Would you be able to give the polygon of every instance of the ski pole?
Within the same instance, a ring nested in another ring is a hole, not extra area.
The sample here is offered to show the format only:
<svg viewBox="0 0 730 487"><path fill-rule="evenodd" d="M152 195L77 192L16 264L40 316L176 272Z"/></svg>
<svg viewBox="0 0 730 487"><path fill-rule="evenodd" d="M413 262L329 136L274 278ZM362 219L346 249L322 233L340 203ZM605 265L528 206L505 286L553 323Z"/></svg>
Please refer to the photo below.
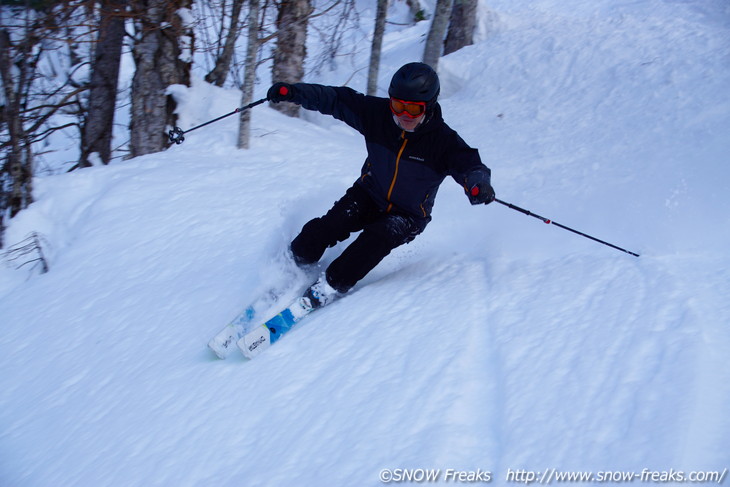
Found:
<svg viewBox="0 0 730 487"><path fill-rule="evenodd" d="M254 107L265 102L269 98L263 98L253 102L243 107L240 107L229 113L184 131L179 127L175 127L167 133L168 134L170 141L176 144L181 144L184 140L184 134L221 120L235 114Z"/></svg>
<svg viewBox="0 0 730 487"><path fill-rule="evenodd" d="M594 237L561 224L552 220L533 213L527 210L501 200L495 198L495 201L509 208L520 212L528 216L531 216L540 220L547 224L552 224L566 230L600 243L634 256L639 257L640 255Z"/></svg>

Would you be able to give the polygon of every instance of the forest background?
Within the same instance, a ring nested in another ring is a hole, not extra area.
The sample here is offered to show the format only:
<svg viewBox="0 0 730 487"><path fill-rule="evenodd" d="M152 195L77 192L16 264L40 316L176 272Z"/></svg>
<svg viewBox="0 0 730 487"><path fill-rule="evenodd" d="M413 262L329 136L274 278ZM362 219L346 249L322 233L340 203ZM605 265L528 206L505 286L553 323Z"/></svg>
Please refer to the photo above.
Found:
<svg viewBox="0 0 730 487"><path fill-rule="evenodd" d="M131 158L164 150L172 144L168 132L177 125L177 104L170 87L177 85L190 86L193 71L215 86L242 89L242 107L253 101L254 86L273 80L293 83L304 80L305 63L314 74L329 67L345 54L346 38L369 36L371 53L367 89L368 95L376 92L382 42L388 15L388 0L377 0L374 34L360 32L356 0L62 0L4 0L0 16L0 149L3 161L0 177L0 249L7 221L33 202L33 177L40 172L50 174L108 163L115 158ZM431 22L422 60L437 69L438 58L472 43L476 22L477 0L442 0L422 5L419 0L404 0L408 23ZM58 150L59 131L72 146L63 165L49 164L43 154ZM242 111L237 147L248 148L250 137L250 111ZM120 86L120 70L126 54L131 54L133 75L130 86ZM314 59L307 59L307 36L317 35L323 48ZM284 103L273 108L297 118L300 107Z"/></svg>

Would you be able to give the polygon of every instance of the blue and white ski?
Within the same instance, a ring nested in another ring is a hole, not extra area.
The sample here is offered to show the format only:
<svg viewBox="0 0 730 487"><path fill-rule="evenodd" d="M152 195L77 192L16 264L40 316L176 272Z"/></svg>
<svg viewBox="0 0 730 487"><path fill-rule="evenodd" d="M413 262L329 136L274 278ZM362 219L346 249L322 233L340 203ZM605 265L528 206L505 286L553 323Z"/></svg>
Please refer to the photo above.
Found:
<svg viewBox="0 0 730 487"><path fill-rule="evenodd" d="M263 324L256 327L249 332L244 334L237 342L239 348L245 357L252 359L259 355L275 343L298 322L314 310L308 298L300 297L289 306Z"/></svg>
<svg viewBox="0 0 730 487"><path fill-rule="evenodd" d="M258 299L248 306L227 325L215 336L208 343L208 347L221 359L227 358L234 349L236 342L260 322L263 318L263 314L276 303L279 298L279 291L272 289L265 293Z"/></svg>
<svg viewBox="0 0 730 487"><path fill-rule="evenodd" d="M227 358L234 349L236 342L248 333L259 326L261 322L271 317L281 306L280 301L286 302L302 292L302 287L311 283L320 270L316 265L301 269L296 266L287 254L283 254L276 259L273 265L278 275L274 278L276 283L248 306L208 342L208 347L221 359Z"/></svg>

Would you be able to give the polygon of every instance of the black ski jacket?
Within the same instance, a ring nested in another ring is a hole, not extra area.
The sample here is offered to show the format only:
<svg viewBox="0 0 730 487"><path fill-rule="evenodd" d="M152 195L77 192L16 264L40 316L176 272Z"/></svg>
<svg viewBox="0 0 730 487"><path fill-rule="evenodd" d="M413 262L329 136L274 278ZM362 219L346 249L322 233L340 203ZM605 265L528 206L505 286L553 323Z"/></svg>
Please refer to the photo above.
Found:
<svg viewBox="0 0 730 487"><path fill-rule="evenodd" d="M364 136L368 155L356 184L363 186L383 211L405 213L430 222L431 212L438 189L445 177L450 175L466 190L465 179L474 172L481 173L477 179L489 182L492 172L482 163L477 150L468 146L455 131L444 122L439 104L427 114L428 119L413 132L406 132L395 124L388 99L363 95L350 88L299 83L294 85L292 101L307 109L330 115L348 124Z"/></svg>

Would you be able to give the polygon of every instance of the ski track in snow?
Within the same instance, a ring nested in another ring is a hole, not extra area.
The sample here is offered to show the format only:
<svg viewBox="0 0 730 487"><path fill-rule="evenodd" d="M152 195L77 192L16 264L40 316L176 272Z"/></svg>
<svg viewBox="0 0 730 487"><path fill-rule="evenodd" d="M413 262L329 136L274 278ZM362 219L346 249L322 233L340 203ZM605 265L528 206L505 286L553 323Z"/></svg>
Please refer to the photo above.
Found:
<svg viewBox="0 0 730 487"><path fill-rule="evenodd" d="M262 469L260 482L285 483L295 477L306 484L316 482L321 472L328 472L328 481L342 486L351 478L365 478L387 465L443 464L466 467L463 448L488 454L496 448L493 439L484 433L497 428L483 412L497 411L499 406L493 391L493 376L488 327L475 325L484 321L486 305L469 299L470 293L486 288L484 271L478 265L467 268L457 261L429 266L423 263L412 265L358 290L346 298L320 311L301 324L259 360L249 364L252 376L263 370L284 378L287 369L303 368L296 381L274 384L265 382L254 385L266 399L282 406L280 410L262 412L270 424L295 421L302 429L285 433L320 452L322 463L300 472L302 458L277 458L281 479L270 479L270 470ZM442 283L464 289L463 300L454 303L449 294L439 298L438 286L429 290L428 275L439 275ZM347 316L346 307L378 302L386 312L369 315ZM265 465L275 453L257 441L255 464ZM331 341L333 353L323 357L316 353L317 342ZM241 474L241 480L257 485L257 476L248 471ZM352 471L343 467L353 455L362 459ZM406 418L397 405L413 405ZM386 436L390 439L388 449L378 447ZM415 306L420 296L429 296L428 301ZM283 360L296 350L295 360Z"/></svg>
<svg viewBox="0 0 730 487"><path fill-rule="evenodd" d="M680 406L683 402L681 389L691 384L687 372L677 369L676 363L685 363L693 354L677 336L692 332L681 328L685 312L681 299L671 287L648 282L639 265L619 259L592 260L575 259L570 268L583 270L560 276L566 262L559 262L554 269L549 264L527 269L523 268L500 274L515 277L499 282L507 289L522 289L529 282L529 291L513 301L502 295L489 312L501 326L495 333L499 349L504 357L505 396L509 413L506 422L515 439L514 445L507 437L503 446L508 457L527 463L534 449L545 451L548 465L558 465L562 468L600 467L606 458L616 458L622 449L632 450L632 456L622 468L639 468L657 453L657 443L671 450L671 431L685 419L677 410L660 410L664 400ZM670 437L663 440L654 436L649 443L638 425L650 422L663 427L652 432ZM522 400L525 394L541 398L540 407ZM587 437L571 424L592 430L593 434ZM531 449L524 444L525 437L532 437L536 444ZM535 363L551 364L545 368L535 367ZM596 411L596 403L605 406Z"/></svg>
<svg viewBox="0 0 730 487"><path fill-rule="evenodd" d="M488 31L479 43L440 60L443 105L449 121L492 167L497 196L643 254L639 260L497 205L470 208L460 187L447 178L439 193L431 225L412 243L396 250L347 296L308 317L266 353L250 363L237 354L225 361L216 360L204 346L208 339L283 274L293 274L300 287L312 276L294 271L283 255L289 241L307 220L326 211L352 182L365 155L361 137L337 122L310 113L295 121L262 107L255 112L253 148L235 151L236 121L232 118L186 136L186 142L163 153L34 181L36 202L11 221L6 240L16 243L35 230L47 238L51 272L41 276L0 268L0 485L191 485L261 486L376 485L382 468L431 468L493 471L493 485L505 485L506 470L720 470L730 466L730 425L726 411L730 394L729 215L727 155L729 10L722 2L590 2L541 0L528 3L492 0ZM241 100L238 92L215 88L196 80L192 89L176 88L181 100L180 126L190 127L227 112ZM379 87L396 67L419 55L426 22L411 29L390 25ZM344 67L311 81L340 84L354 76ZM325 253L322 269L345 247L346 241ZM485 100L477 118L471 117L475 99Z"/></svg>

